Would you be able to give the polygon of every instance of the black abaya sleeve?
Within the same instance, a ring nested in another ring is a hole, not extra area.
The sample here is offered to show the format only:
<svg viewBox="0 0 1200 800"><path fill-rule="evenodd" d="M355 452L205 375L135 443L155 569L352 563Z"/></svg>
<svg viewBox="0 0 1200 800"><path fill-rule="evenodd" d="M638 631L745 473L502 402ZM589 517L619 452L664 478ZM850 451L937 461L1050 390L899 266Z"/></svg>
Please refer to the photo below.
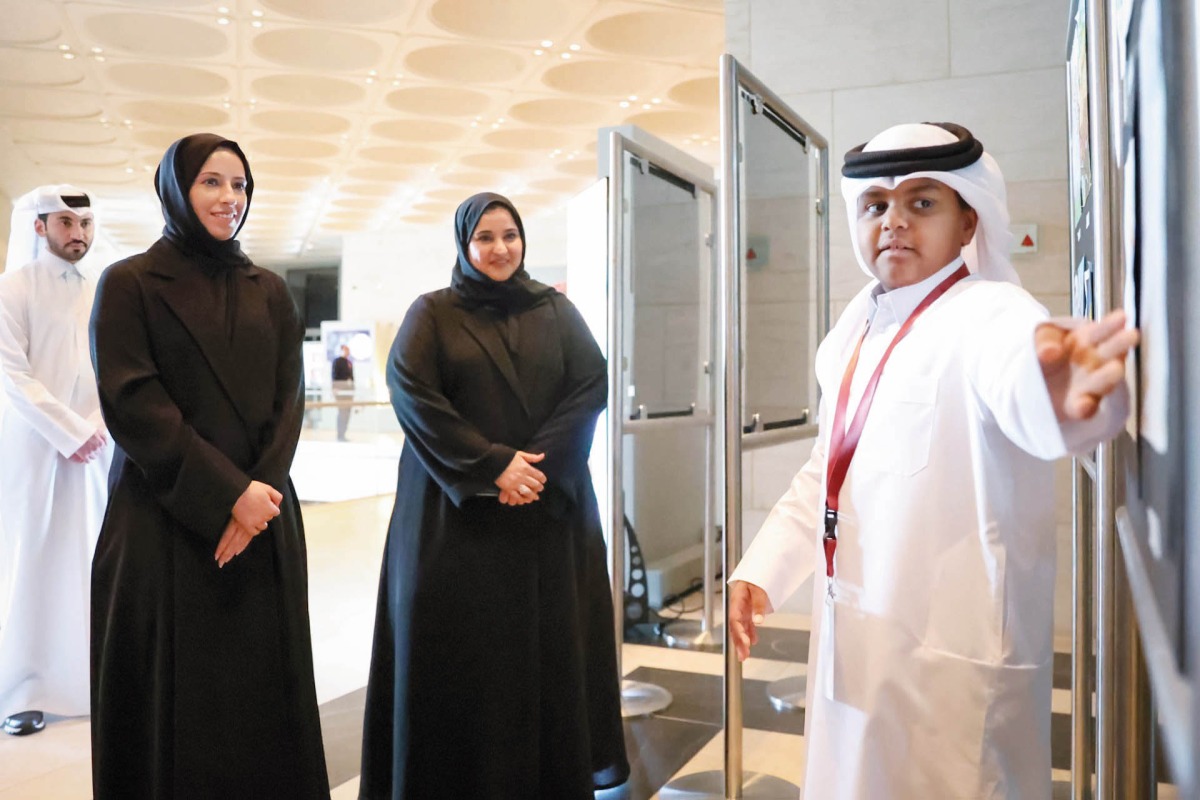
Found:
<svg viewBox="0 0 1200 800"><path fill-rule="evenodd" d="M498 491L494 482L512 460L516 452L513 448L490 442L476 427L461 416L444 394L438 367L438 347L436 326L429 299L421 296L409 309L391 348L387 371L387 382L392 405L408 442L426 469L456 505L475 495Z"/></svg>
<svg viewBox="0 0 1200 800"><path fill-rule="evenodd" d="M252 480L188 424L160 380L150 346L151 331L147 327L141 287L137 275L122 262L108 269L99 279L91 321L91 353L104 420L118 447L143 471L160 504L180 525L216 545L230 516L231 509Z"/></svg>
<svg viewBox="0 0 1200 800"><path fill-rule="evenodd" d="M561 294L554 299L558 330L565 362L564 393L551 416L545 421L523 449L533 453L545 453L546 458L535 465L546 474L549 483L570 484L574 478L581 475L591 448L598 414L607 406L608 385L606 361L585 322L574 305Z"/></svg>
<svg viewBox="0 0 1200 800"><path fill-rule="evenodd" d="M279 351L273 408L273 423L256 463L250 471L251 477L282 491L287 481L302 427L304 408L304 391L302 357L303 325L293 300L280 281L272 280L271 316L276 325Z"/></svg>

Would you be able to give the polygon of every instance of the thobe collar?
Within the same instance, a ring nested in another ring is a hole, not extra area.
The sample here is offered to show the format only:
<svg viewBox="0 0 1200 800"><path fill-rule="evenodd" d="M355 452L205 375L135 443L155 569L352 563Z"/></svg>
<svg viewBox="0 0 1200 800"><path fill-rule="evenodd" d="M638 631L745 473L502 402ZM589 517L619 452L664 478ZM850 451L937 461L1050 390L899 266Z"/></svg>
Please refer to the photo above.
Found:
<svg viewBox="0 0 1200 800"><path fill-rule="evenodd" d="M73 276L81 278L85 277L84 273L79 266L79 262L71 262L56 255L47 249L35 260L43 264L49 273L58 278L63 279Z"/></svg>
<svg viewBox="0 0 1200 800"><path fill-rule="evenodd" d="M869 296L869 317L872 321L872 328L878 329L891 323L902 324L929 293L956 270L964 262L960 255L940 270L920 282L888 291L881 283L875 286Z"/></svg>

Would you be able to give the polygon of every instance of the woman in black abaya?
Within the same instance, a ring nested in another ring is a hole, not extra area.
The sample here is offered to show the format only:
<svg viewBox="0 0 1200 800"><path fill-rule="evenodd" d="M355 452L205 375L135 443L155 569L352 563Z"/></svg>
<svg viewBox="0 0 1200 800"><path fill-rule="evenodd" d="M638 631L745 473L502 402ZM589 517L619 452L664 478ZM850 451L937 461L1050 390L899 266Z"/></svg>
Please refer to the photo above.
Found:
<svg viewBox="0 0 1200 800"><path fill-rule="evenodd" d="M283 280L251 264L235 240L254 190L249 165L237 144L209 133L179 139L166 151L154 180L166 221L163 236L148 251L110 266L99 282L92 320L93 359L105 421L118 447L110 476L110 498L92 567L92 719L93 783L95 800L327 800L329 793L315 693L308 612L306 552L300 513L288 476L302 422L301 322Z"/></svg>
<svg viewBox="0 0 1200 800"><path fill-rule="evenodd" d="M455 217L458 254L450 287L420 297L410 308L391 350L387 375L392 402L406 437L382 571L366 711L360 797L364 800L584 800L597 788L619 785L629 776L622 731L611 600L599 514L586 462L598 413L607 405L606 363L580 315L564 295L531 279L523 268L524 230L516 209L501 195L482 193L466 200Z"/></svg>

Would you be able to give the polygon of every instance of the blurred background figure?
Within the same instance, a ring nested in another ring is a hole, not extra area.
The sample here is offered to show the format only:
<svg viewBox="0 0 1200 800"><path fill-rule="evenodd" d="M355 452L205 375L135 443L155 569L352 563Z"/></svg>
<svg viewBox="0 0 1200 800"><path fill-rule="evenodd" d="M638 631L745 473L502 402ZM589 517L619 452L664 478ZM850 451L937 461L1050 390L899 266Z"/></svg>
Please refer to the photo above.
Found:
<svg viewBox="0 0 1200 800"><path fill-rule="evenodd" d="M339 404L337 412L337 440L343 442L347 440L346 434L352 409L351 404L354 397L354 373L353 364L350 358L350 347L344 344L340 346L340 354L332 363L331 385L335 401Z"/></svg>

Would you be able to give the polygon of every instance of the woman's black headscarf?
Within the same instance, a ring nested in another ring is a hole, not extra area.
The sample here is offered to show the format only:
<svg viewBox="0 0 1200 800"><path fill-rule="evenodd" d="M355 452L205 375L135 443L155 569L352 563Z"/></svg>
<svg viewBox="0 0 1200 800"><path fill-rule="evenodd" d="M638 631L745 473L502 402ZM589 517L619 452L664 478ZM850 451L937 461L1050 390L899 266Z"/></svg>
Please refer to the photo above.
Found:
<svg viewBox="0 0 1200 800"><path fill-rule="evenodd" d="M155 188L160 200L165 222L163 235L186 253L200 255L221 263L233 265L250 263L235 237L244 223L248 213L254 185L248 161L237 143L214 134L202 133L185 137L173 143L166 151L155 174ZM204 227L190 203L189 192L202 167L210 155L219 148L225 148L236 154L243 164L246 176L246 206L233 237L224 241L216 239Z"/></svg>
<svg viewBox="0 0 1200 800"><path fill-rule="evenodd" d="M462 303L470 308L482 307L505 313L527 309L544 301L555 292L553 288L532 279L524 267L525 234L521 218L513 204L505 197L495 193L485 192L474 195L463 202L455 213L455 229L458 257L453 270L451 287ZM522 261L517 270L507 281L496 281L471 266L469 255L469 244L482 215L496 207L503 207L511 213L523 245Z"/></svg>

